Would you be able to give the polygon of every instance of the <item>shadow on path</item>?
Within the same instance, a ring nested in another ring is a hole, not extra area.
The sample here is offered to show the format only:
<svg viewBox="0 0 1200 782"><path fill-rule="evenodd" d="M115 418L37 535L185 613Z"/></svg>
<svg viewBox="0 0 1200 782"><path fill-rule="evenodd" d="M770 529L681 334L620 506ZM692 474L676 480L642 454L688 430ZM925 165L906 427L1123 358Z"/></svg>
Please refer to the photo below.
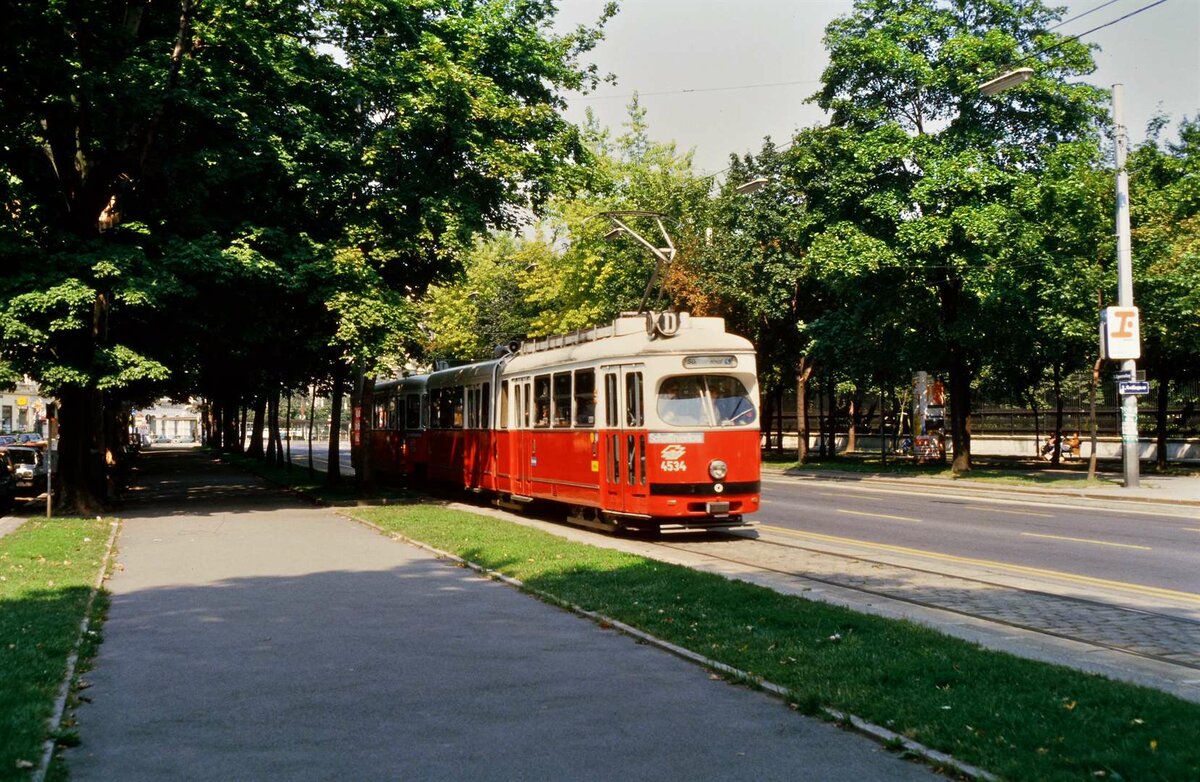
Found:
<svg viewBox="0 0 1200 782"><path fill-rule="evenodd" d="M197 516L293 508L307 508L313 506L288 491L229 465L200 449L167 447L144 451L139 455L129 486L121 497L119 515L128 519L174 515Z"/></svg>

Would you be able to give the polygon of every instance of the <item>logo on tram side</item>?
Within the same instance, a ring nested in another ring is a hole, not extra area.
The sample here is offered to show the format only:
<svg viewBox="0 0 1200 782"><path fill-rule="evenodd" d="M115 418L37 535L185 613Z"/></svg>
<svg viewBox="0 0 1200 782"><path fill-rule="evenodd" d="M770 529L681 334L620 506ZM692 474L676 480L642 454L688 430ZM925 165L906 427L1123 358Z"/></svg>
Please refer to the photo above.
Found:
<svg viewBox="0 0 1200 782"><path fill-rule="evenodd" d="M688 469L683 459L686 454L686 447L679 444L671 444L662 449L661 457L660 469L665 472L684 472Z"/></svg>

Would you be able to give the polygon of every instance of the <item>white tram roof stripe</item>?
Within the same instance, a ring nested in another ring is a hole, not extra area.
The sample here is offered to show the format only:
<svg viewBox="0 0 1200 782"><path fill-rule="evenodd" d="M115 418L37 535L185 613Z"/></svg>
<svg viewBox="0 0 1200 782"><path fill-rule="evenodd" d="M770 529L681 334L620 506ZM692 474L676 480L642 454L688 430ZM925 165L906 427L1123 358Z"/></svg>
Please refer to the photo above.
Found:
<svg viewBox="0 0 1200 782"><path fill-rule="evenodd" d="M749 354L750 362L741 368L753 372L754 347L748 339L726 332L724 319L715 317L693 317L683 312L679 316L679 329L673 336L652 338L647 332L645 316L623 317L606 326L562 335L523 341L517 353L498 360L491 360L445 369L426 375L377 382L376 390L384 390L401 386L401 392L481 383L492 380L497 366L501 366L504 378L606 362L627 362L653 356L709 354Z"/></svg>
<svg viewBox="0 0 1200 782"><path fill-rule="evenodd" d="M643 316L619 318L612 326L601 329L595 338L559 347L541 347L548 340L538 340L537 352L525 350L528 343L523 343L521 350L506 363L503 371L506 376L527 374L554 367L660 355L708 353L721 354L753 354L754 348L748 339L725 332L724 318L697 318L681 314L679 331L674 336L651 339L647 333ZM548 338L549 345L553 346L558 338Z"/></svg>

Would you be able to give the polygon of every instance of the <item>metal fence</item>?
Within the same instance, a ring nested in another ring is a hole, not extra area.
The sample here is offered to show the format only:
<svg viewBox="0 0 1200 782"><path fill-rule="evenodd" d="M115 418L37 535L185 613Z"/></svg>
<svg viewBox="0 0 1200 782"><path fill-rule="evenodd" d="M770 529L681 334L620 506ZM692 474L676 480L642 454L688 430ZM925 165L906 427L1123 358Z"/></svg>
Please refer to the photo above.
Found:
<svg viewBox="0 0 1200 782"><path fill-rule="evenodd" d="M1038 400L1038 408L974 399L970 431L980 434L1023 436L1054 431L1057 403L1052 393L1046 392ZM1171 386L1167 410L1167 436L1174 438L1200 437L1200 380ZM880 399L866 396L858 400L857 432L866 435L879 434L881 423L885 434L895 434L898 424L904 432L911 430L910 409L897 410L898 399L885 399L881 416ZM1063 430L1085 434L1091 431L1088 380L1087 376L1073 376L1063 382ZM809 395L809 427L812 432L829 431L831 418L834 432L848 432L851 422L850 407L851 399L845 395L837 395L833 413L828 410L828 398L821 399L814 389ZM789 389L764 400L763 431L793 433L797 432L795 390ZM1117 391L1113 382L1103 382L1096 388L1096 415L1097 431L1100 436L1116 436L1120 434L1121 413ZM1139 397L1139 431L1142 437L1154 437L1157 424L1158 384L1151 380L1151 394Z"/></svg>

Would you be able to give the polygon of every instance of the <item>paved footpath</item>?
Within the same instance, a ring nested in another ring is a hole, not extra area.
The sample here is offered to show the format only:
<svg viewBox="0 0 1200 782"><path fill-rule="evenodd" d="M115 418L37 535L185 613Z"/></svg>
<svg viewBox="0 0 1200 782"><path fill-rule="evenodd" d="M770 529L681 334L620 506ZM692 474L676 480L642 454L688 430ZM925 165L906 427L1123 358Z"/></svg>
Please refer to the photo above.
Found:
<svg viewBox="0 0 1200 782"><path fill-rule="evenodd" d="M702 669L390 539L327 511L315 509L190 451L157 449L143 456L143 486L124 513L116 570L109 585L114 598L85 703L77 713L82 744L67 754L73 780L312 780L473 779L899 780L935 777L928 769L891 756L871 740L793 712L766 695L710 678Z"/></svg>

